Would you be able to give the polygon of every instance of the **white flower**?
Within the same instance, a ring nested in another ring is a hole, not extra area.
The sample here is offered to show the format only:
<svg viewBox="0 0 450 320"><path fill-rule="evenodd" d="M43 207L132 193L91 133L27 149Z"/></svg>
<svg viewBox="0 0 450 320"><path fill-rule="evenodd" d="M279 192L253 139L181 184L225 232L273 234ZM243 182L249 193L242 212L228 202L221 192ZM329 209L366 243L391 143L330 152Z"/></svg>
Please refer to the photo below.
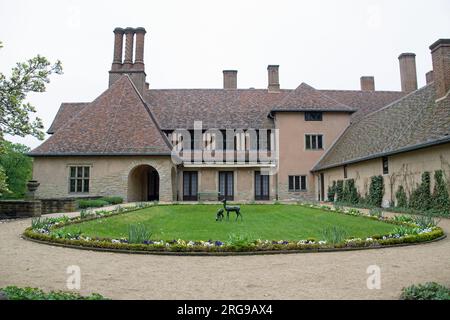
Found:
<svg viewBox="0 0 450 320"><path fill-rule="evenodd" d="M114 239L112 239L112 243L120 243L120 240Z"/></svg>

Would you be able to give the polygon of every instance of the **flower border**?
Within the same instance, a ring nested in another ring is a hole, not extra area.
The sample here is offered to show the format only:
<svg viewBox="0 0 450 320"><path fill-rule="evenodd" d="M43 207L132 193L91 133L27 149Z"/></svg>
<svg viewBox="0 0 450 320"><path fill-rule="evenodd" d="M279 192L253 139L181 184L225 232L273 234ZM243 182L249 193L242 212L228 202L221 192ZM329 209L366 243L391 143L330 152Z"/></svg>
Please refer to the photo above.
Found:
<svg viewBox="0 0 450 320"><path fill-rule="evenodd" d="M300 203L296 205L343 214L363 217L410 228L415 230L415 234L398 234L376 235L365 239L355 238L350 238L341 243L335 244L329 244L324 241L317 241L313 239L294 241L281 240L277 241L265 240L256 240L245 245L240 245L219 241L188 241L179 239L170 241L147 241L141 244L134 244L128 243L127 239L92 238L69 234L65 237L58 237L53 231L65 226L127 213L153 206L167 204L141 204L131 207L123 207L119 206L115 209L110 211L102 210L91 213L82 218L78 216L73 218L64 217L56 218L48 218L48 223L42 228L28 227L23 234L23 238L41 243L50 244L72 248L127 253L167 254L190 255L213 255L254 254L317 252L340 251L383 248L388 247L409 245L440 240L446 237L441 227L422 228L414 224L400 221L385 217L376 217L365 214L356 209L347 209L311 204Z"/></svg>

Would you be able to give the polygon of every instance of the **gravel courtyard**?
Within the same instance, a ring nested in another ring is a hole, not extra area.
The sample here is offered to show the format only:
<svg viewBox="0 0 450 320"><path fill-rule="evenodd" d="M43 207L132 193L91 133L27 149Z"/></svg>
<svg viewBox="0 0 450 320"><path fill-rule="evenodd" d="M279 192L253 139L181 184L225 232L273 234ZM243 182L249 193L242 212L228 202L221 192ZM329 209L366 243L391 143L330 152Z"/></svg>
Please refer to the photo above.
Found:
<svg viewBox="0 0 450 320"><path fill-rule="evenodd" d="M143 255L106 253L57 247L35 243L21 239L20 235L24 229L30 225L30 219L0 222L0 287L10 285L39 287L48 290L66 290L66 267L77 264L81 269L81 294L96 292L113 299L398 299L402 287L417 283L435 281L450 286L450 238L434 243L404 247L346 252L253 256L203 257ZM367 290L366 281L369 275L366 271L369 265L378 265L381 269L381 289ZM442 218L440 225L448 235L450 231L450 220Z"/></svg>

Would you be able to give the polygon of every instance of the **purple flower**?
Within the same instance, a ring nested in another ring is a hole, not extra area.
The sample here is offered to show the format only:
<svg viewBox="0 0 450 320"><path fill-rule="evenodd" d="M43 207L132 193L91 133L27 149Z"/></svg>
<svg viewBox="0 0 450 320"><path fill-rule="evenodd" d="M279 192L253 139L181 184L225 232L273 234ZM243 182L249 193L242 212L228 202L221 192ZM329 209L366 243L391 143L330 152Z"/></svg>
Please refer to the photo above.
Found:
<svg viewBox="0 0 450 320"><path fill-rule="evenodd" d="M223 244L223 242L219 241L215 241L214 245L215 243L215 246L222 246Z"/></svg>

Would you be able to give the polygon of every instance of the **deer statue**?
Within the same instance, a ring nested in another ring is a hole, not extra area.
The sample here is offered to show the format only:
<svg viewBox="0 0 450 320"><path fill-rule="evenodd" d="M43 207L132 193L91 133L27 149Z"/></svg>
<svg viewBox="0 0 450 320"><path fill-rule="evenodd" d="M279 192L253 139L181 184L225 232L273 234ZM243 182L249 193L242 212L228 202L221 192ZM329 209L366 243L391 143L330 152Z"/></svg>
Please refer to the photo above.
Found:
<svg viewBox="0 0 450 320"><path fill-rule="evenodd" d="M243 219L243 217L241 213L240 212L240 207L238 206L227 206L225 197L221 202L223 203L223 206L227 214L227 220L229 220L229 213L231 212L235 212L236 214L236 222L240 216L242 221Z"/></svg>

